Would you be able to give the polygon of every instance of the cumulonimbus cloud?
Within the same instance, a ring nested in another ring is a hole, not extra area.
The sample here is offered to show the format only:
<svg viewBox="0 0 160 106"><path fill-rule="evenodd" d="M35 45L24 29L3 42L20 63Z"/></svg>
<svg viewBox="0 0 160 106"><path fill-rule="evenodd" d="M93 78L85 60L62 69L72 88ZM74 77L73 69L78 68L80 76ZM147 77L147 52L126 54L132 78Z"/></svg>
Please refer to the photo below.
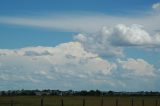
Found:
<svg viewBox="0 0 160 106"><path fill-rule="evenodd" d="M25 87L26 89L41 88L45 87L53 89L94 89L100 88L101 89L106 88L115 90L122 89L132 89L135 85L129 86L127 85L134 82L138 78L142 80L137 83L142 86L137 85L135 90L142 89L145 87L149 90L158 85L148 87L148 83L145 82L147 78L150 78L150 82L154 82L155 75L156 69L149 63L142 59L134 59L122 60L111 62L106 59L101 58L98 54L86 51L80 42L69 42L67 43L61 44L54 47L45 47L41 46L35 47L29 47L18 49L0 49L0 85L1 85L0 89L10 89L8 88L16 89L20 89ZM126 80L131 76L130 80ZM139 66L143 66L142 68ZM120 69L123 68L123 70Z"/></svg>
<svg viewBox="0 0 160 106"><path fill-rule="evenodd" d="M1 83L5 83L6 81L14 83L18 81L23 81L24 85L28 82L38 84L42 83L46 81L53 81L53 86L57 86L58 87L57 83L64 88L63 84L68 83L64 81L71 80L70 84L71 83L74 87L75 82L73 81L80 81L82 84L84 80L89 81L97 77L103 77L102 79L106 80L105 77L112 74L112 71L116 69L116 64L108 61L101 58L96 54L85 51L79 42L68 42L70 43L65 43L57 46L55 47L31 47L19 49L12 50L2 49L0 51L0 70L1 76L0 74Z"/></svg>

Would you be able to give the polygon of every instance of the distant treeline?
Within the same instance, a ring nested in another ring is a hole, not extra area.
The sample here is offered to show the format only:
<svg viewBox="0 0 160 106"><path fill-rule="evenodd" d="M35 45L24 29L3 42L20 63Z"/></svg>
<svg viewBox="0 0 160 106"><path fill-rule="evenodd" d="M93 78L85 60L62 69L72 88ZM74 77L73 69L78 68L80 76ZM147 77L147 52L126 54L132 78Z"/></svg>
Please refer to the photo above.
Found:
<svg viewBox="0 0 160 106"><path fill-rule="evenodd" d="M46 96L44 95L53 96L160 96L160 92L147 91L131 92L122 92L106 91L94 90L86 91L88 90L76 91L70 90L66 91L56 90L48 90L50 89L46 90L25 90L21 89L23 90L12 90L4 91L0 91L0 95L3 96Z"/></svg>

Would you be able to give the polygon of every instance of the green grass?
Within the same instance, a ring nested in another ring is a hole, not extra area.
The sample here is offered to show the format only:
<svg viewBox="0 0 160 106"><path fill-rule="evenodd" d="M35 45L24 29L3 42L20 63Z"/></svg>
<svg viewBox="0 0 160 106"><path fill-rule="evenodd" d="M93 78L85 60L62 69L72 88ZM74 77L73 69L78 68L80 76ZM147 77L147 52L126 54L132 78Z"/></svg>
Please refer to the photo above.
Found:
<svg viewBox="0 0 160 106"><path fill-rule="evenodd" d="M61 100L63 99L64 106L83 106L83 99L85 99L85 106L101 106L101 103L102 97L94 96L85 96L87 97L79 96L68 96L64 97L58 96L45 96L44 99L44 106L61 106ZM103 97L103 106L116 106L116 99L118 99L118 106L131 106L131 101L133 97L134 102L134 106L142 106L142 100L144 100L144 106L156 106L156 100L158 100L158 102L157 106L160 106L160 97L149 96L145 97L140 96L142 97L136 96L138 97L121 96L111 96L107 97ZM13 100L14 104L13 106L40 106L41 102L41 97L39 96L12 96L14 97L8 96L1 96L0 99L0 106L11 106L11 100Z"/></svg>

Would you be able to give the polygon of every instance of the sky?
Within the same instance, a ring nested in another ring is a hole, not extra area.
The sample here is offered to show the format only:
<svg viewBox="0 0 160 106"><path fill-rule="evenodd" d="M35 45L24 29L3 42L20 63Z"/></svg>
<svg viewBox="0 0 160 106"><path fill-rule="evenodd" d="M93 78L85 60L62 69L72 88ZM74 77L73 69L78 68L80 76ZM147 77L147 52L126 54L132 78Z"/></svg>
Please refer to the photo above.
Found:
<svg viewBox="0 0 160 106"><path fill-rule="evenodd" d="M93 90L100 89L98 90L131 91L160 91L160 54L160 0L80 0L25 0L1 0L0 3L0 90L34 89L51 89L70 90L68 89L77 90Z"/></svg>

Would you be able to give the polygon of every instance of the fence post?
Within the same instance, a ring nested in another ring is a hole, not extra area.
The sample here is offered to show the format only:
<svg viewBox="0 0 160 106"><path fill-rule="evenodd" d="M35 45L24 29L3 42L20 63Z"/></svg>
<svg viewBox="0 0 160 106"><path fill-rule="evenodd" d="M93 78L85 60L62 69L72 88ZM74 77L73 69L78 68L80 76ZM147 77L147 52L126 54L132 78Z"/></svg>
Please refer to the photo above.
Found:
<svg viewBox="0 0 160 106"><path fill-rule="evenodd" d="M116 106L118 106L118 99L116 99Z"/></svg>
<svg viewBox="0 0 160 106"><path fill-rule="evenodd" d="M131 101L131 106L135 106L133 105L134 101L133 103L133 97Z"/></svg>
<svg viewBox="0 0 160 106"><path fill-rule="evenodd" d="M103 98L102 96L101 102L101 106L103 106Z"/></svg>
<svg viewBox="0 0 160 106"><path fill-rule="evenodd" d="M13 106L13 99L11 99L11 106Z"/></svg>
<svg viewBox="0 0 160 106"><path fill-rule="evenodd" d="M63 99L61 99L61 106L64 106Z"/></svg>
<svg viewBox="0 0 160 106"><path fill-rule="evenodd" d="M156 98L156 106L158 106L158 100Z"/></svg>
<svg viewBox="0 0 160 106"><path fill-rule="evenodd" d="M142 101L142 106L144 106L144 98Z"/></svg>
<svg viewBox="0 0 160 106"><path fill-rule="evenodd" d="M41 106L43 106L44 101L42 100L44 100L42 96L41 101Z"/></svg>
<svg viewBox="0 0 160 106"><path fill-rule="evenodd" d="M83 106L85 106L85 99L83 99Z"/></svg>

